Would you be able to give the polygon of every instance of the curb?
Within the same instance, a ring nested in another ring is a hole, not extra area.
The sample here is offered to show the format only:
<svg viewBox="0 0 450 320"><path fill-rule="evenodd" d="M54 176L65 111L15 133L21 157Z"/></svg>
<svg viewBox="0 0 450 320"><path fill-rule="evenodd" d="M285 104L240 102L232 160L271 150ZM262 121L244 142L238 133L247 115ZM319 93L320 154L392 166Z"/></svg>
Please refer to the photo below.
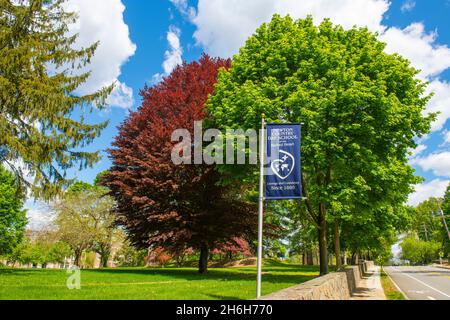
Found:
<svg viewBox="0 0 450 320"><path fill-rule="evenodd" d="M405 300L410 300L408 296L404 293L402 289L400 289L400 288L387 272L382 267L382 271L387 275L390 280L394 285L399 292L404 296Z"/></svg>
<svg viewBox="0 0 450 320"><path fill-rule="evenodd" d="M450 270L450 266L446 266L437 264L433 264L432 267L440 268L443 269Z"/></svg>

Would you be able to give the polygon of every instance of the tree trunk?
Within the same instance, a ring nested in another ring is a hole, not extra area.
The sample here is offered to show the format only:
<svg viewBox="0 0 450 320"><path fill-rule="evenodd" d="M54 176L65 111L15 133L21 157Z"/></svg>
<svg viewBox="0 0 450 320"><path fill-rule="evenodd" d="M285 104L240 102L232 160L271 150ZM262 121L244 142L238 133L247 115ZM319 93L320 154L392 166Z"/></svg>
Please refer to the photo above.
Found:
<svg viewBox="0 0 450 320"><path fill-rule="evenodd" d="M315 261L314 263L313 261L313 266L314 264L316 265L320 265L319 247L317 246L314 251L315 257L314 255Z"/></svg>
<svg viewBox="0 0 450 320"><path fill-rule="evenodd" d="M110 252L109 251L105 251L100 255L101 257L101 267L103 268L107 268L108 266L108 262L110 254Z"/></svg>
<svg viewBox="0 0 450 320"><path fill-rule="evenodd" d="M74 265L78 267L80 267L80 264L82 252L84 250L78 249L74 252L75 254Z"/></svg>
<svg viewBox="0 0 450 320"><path fill-rule="evenodd" d="M208 261L209 249L206 243L202 243L200 250L199 267L199 273L202 274L206 274L208 270Z"/></svg>
<svg viewBox="0 0 450 320"><path fill-rule="evenodd" d="M340 270L342 267L341 257L340 242L340 233L339 222L338 218L335 218L334 223L334 247L336 259L336 270Z"/></svg>
<svg viewBox="0 0 450 320"><path fill-rule="evenodd" d="M354 255L354 263L352 264L357 265L359 264L360 256L359 258L359 254L357 251Z"/></svg>
<svg viewBox="0 0 450 320"><path fill-rule="evenodd" d="M322 276L327 274L328 272L328 260L327 239L327 231L325 227L326 225L325 223L321 223L321 227L319 230L319 244L320 274Z"/></svg>
<svg viewBox="0 0 450 320"><path fill-rule="evenodd" d="M184 254L180 253L181 254L177 254L176 257L176 263L177 267L182 267L184 260Z"/></svg>
<svg viewBox="0 0 450 320"><path fill-rule="evenodd" d="M313 254L312 249L308 249L310 250L307 250L306 257L307 265L309 266L313 266L314 264Z"/></svg>
<svg viewBox="0 0 450 320"><path fill-rule="evenodd" d="M328 262L327 239L327 227L325 215L325 209L323 204L320 205L319 222L319 227L318 231L319 235L319 246L320 268L320 276L328 274Z"/></svg>

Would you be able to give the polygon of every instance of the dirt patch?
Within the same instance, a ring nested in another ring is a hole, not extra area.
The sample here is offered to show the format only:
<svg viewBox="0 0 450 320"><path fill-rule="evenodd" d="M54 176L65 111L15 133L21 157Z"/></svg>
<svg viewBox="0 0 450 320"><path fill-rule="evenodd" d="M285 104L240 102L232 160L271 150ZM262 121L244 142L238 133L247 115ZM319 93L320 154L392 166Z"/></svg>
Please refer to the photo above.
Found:
<svg viewBox="0 0 450 320"><path fill-rule="evenodd" d="M248 258L235 261L224 261L212 262L210 263L210 267L215 268L230 268L237 267L235 268L243 267L256 266L258 260L254 257L250 258Z"/></svg>

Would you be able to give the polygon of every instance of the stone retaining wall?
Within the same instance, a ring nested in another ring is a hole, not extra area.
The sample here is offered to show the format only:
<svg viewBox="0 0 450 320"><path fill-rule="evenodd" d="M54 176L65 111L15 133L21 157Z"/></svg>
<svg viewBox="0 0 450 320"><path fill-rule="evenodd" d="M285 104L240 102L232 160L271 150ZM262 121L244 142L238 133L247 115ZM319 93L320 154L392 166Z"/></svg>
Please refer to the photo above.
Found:
<svg viewBox="0 0 450 320"><path fill-rule="evenodd" d="M352 266L348 267L343 271L331 273L327 275L313 279L313 280L270 294L260 298L262 300L348 300L357 287L362 278L362 275L368 270L372 269L374 265L370 260L362 263L358 266Z"/></svg>

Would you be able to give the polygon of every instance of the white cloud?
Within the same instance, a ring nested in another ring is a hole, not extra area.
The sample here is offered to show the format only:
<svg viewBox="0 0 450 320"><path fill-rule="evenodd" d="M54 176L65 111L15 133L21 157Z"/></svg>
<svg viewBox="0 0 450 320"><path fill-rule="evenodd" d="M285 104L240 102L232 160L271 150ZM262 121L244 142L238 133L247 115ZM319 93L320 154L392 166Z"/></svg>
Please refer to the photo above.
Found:
<svg viewBox="0 0 450 320"><path fill-rule="evenodd" d="M423 144L418 145L415 149L408 150L411 154L411 158L414 158L420 154L427 149L427 146Z"/></svg>
<svg viewBox="0 0 450 320"><path fill-rule="evenodd" d="M196 16L190 19L197 28L194 34L195 41L209 53L214 56L229 57L236 53L250 35L254 33L258 26L270 20L273 14L278 13L284 15L289 14L294 18L303 18L312 13L317 23L327 17L347 28L357 25L363 25L374 31L382 31L384 28L381 23L384 13L388 10L389 4L387 0L367 0L363 1L345 0L305 0L301 1L291 0L282 1L278 0L199 0Z"/></svg>
<svg viewBox="0 0 450 320"><path fill-rule="evenodd" d="M163 69L166 74L170 74L174 70L176 66L182 63L182 58L183 50L180 43L180 37L181 33L180 29L179 29L174 26L170 26L167 35L167 40L169 44L170 50L166 51L165 56L165 60L163 63Z"/></svg>
<svg viewBox="0 0 450 320"><path fill-rule="evenodd" d="M196 11L194 7L189 6L188 1L186 0L169 0L177 9L182 15L190 20L192 20L196 15Z"/></svg>
<svg viewBox="0 0 450 320"><path fill-rule="evenodd" d="M401 12L403 12L403 13L412 11L415 7L416 6L416 2L412 0L407 0L402 4L401 8Z"/></svg>
<svg viewBox="0 0 450 320"><path fill-rule="evenodd" d="M443 134L444 140L444 144L450 144L450 131L446 130L441 134Z"/></svg>
<svg viewBox="0 0 450 320"><path fill-rule="evenodd" d="M107 102L111 106L115 106L120 107L125 109L129 109L133 106L134 102L133 93L133 89L129 87L125 84L123 83L117 83L116 86L109 97Z"/></svg>
<svg viewBox="0 0 450 320"><path fill-rule="evenodd" d="M389 0L304 0L300 1L292 0L199 0L195 16L187 18L197 28L193 36L197 44L212 56L230 57L238 52L239 48L244 45L247 38L263 23L269 21L275 12L283 15L290 14L294 19L303 18L308 14L312 14L316 24L325 18L329 18L335 23L340 24L345 28L349 28L355 25L360 26L366 26L372 31L380 32L379 39L387 43L386 53L398 53L411 61L412 66L421 71L419 77L423 80L431 82L426 93L435 92L429 103L426 112L441 112L437 119L432 126L432 131L437 131L443 128L450 117L450 83L439 78L440 74L450 68L450 48L446 45L437 44L438 31L428 32L423 23L413 23L403 29L383 25L382 21L391 4ZM410 163L417 165L440 176L450 176L450 153L436 153L422 158L418 156L428 147L424 144L427 137L423 137L420 144L416 150L410 150L413 154ZM416 192L410 196L409 203L415 205L431 196L442 196L449 180L436 179L430 182L416 186ZM171 0L182 14L189 9L186 0ZM405 0L402 11L412 10L416 2L412 0ZM450 134L446 135L446 141L450 141Z"/></svg>
<svg viewBox="0 0 450 320"><path fill-rule="evenodd" d="M395 27L388 28L379 38L387 44L386 52L391 53L398 53L411 61L412 66L421 71L418 76L423 80L430 82L426 94L433 92L434 95L430 101L425 112L427 114L431 112L439 112L437 119L432 125L432 132L437 131L442 129L446 122L450 117L450 83L437 78L442 72L450 68L450 50L449 46L436 44L437 32L426 33L425 26L421 23L414 23L403 29L399 29Z"/></svg>
<svg viewBox="0 0 450 320"><path fill-rule="evenodd" d="M180 29L172 25L171 25L167 34L167 38L169 49L165 53L165 57L164 61L162 65L164 73L159 73L154 75L152 81L154 83L161 81L163 77L169 75L178 65L182 64L183 49L181 45L180 40L181 33Z"/></svg>
<svg viewBox="0 0 450 320"><path fill-rule="evenodd" d="M429 103L426 112L439 112L437 119L432 125L432 131L436 131L440 130L445 126L447 121L450 117L450 82L438 80L432 80L427 88L427 93L433 92L434 94Z"/></svg>
<svg viewBox="0 0 450 320"><path fill-rule="evenodd" d="M428 183L420 184L415 186L415 192L410 195L408 200L408 204L413 206L417 206L417 205L431 197L443 197L450 180L435 179Z"/></svg>
<svg viewBox="0 0 450 320"><path fill-rule="evenodd" d="M432 171L434 175L439 176L446 177L450 177L450 152L446 151L446 152L437 153L433 153L425 157L419 157L411 160L410 162L411 164L420 166L424 171Z"/></svg>
<svg viewBox="0 0 450 320"><path fill-rule="evenodd" d="M96 91L102 87L109 85L116 81L120 87L114 91L112 100L118 101L122 101L125 105L115 105L125 108L130 104L129 95L129 90L123 90L123 86L119 83L118 78L121 73L121 68L136 51L136 45L133 44L129 36L129 29L127 25L124 21L123 14L125 7L121 0L69 0L65 5L69 11L77 12L79 18L75 24L70 27L71 33L78 33L79 37L75 45L77 48L86 47L100 40L100 44L91 63L84 71L91 70L92 74L88 81L76 91L80 94L88 94ZM123 98L119 99L116 96L124 93Z"/></svg>
<svg viewBox="0 0 450 320"><path fill-rule="evenodd" d="M27 214L28 222L27 229L35 231L45 229L53 225L54 219L54 213L47 204L40 202L34 202L33 200L29 200L25 205L25 209L27 210Z"/></svg>
<svg viewBox="0 0 450 320"><path fill-rule="evenodd" d="M335 23L340 24L345 28L349 28L355 25L360 26L367 26L369 30L380 32L380 40L387 43L386 52L391 53L396 52L409 59L415 68L421 70L419 77L426 81L431 81L428 92L434 91L435 95L428 105L427 112L441 111L431 130L435 131L442 129L450 115L449 101L450 97L450 83L437 79L439 75L450 67L450 48L446 45L437 44L437 32L427 32L423 23L414 23L403 29L382 25L383 18L389 8L390 4L388 0L307 0L300 1L292 0L199 0L196 8L189 7L186 0L171 0L181 13L186 12L196 12L187 19L195 25L194 39L206 52L214 56L229 57L236 54L247 38L264 22L269 22L274 12L283 15L289 14L294 18L304 18L307 14L311 14L317 24L325 18L329 18ZM416 1L408 0L403 3L404 10L413 8Z"/></svg>
<svg viewBox="0 0 450 320"><path fill-rule="evenodd" d="M437 32L427 33L422 23L414 23L403 29L399 29L395 27L388 28L379 39L387 43L386 53L398 53L410 60L413 66L421 71L419 76L423 79L427 79L434 76L438 75L450 67L450 47L436 44Z"/></svg>
<svg viewBox="0 0 450 320"><path fill-rule="evenodd" d="M442 72L450 68L450 48L445 45L440 45L436 43L438 32L426 33L425 26L421 23L414 23L403 29L392 27L387 29L380 35L380 40L387 43L386 52L391 53L397 53L410 60L412 66L421 71L418 76L423 80L431 82L427 88L426 94L434 93L426 109L425 114L432 112L439 112L437 119L432 125L432 132L437 131L442 129L450 117L450 83L437 78Z"/></svg>

